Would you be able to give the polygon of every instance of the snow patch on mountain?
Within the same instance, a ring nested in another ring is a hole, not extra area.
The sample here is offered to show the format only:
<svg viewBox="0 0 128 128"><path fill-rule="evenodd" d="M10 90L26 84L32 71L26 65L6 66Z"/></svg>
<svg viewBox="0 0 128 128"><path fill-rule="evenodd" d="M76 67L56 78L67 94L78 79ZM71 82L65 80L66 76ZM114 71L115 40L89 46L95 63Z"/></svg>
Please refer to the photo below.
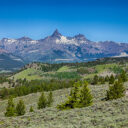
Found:
<svg viewBox="0 0 128 128"><path fill-rule="evenodd" d="M8 39L8 44L11 44L15 42L17 40L13 39Z"/></svg>
<svg viewBox="0 0 128 128"><path fill-rule="evenodd" d="M116 57L128 57L128 54L126 52L122 52L119 56L113 56Z"/></svg>
<svg viewBox="0 0 128 128"><path fill-rule="evenodd" d="M15 39L11 39L5 38L4 40L6 44L9 44L7 45L15 43L17 40Z"/></svg>
<svg viewBox="0 0 128 128"><path fill-rule="evenodd" d="M33 40L29 42L32 44L37 44L39 42L35 40Z"/></svg>
<svg viewBox="0 0 128 128"><path fill-rule="evenodd" d="M60 39L56 39L56 44L61 44L74 45L78 46L82 43L86 43L87 42L82 40L78 42L75 38L69 39L68 38L64 36L60 36Z"/></svg>
<svg viewBox="0 0 128 128"><path fill-rule="evenodd" d="M33 50L29 51L29 53L34 53L40 51L38 50Z"/></svg>
<svg viewBox="0 0 128 128"><path fill-rule="evenodd" d="M72 40L66 39L68 38L64 36L60 36L60 39L56 39L56 44L71 44L78 45L78 43L74 40L76 39L70 39Z"/></svg>

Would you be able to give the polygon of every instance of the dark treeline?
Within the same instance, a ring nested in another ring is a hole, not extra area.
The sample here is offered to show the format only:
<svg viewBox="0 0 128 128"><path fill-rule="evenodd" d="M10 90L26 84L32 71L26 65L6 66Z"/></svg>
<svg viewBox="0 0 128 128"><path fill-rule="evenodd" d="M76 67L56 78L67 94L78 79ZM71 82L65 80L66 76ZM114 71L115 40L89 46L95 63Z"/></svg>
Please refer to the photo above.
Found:
<svg viewBox="0 0 128 128"><path fill-rule="evenodd" d="M9 98L7 97L12 96L14 97L27 95L31 93L34 93L44 91L51 91L59 89L72 87L72 86L76 80L57 80L53 79L49 81L36 80L28 81L26 79L22 80L20 79L16 81L16 86L15 84L13 88L4 88L0 90L0 97L3 98Z"/></svg>

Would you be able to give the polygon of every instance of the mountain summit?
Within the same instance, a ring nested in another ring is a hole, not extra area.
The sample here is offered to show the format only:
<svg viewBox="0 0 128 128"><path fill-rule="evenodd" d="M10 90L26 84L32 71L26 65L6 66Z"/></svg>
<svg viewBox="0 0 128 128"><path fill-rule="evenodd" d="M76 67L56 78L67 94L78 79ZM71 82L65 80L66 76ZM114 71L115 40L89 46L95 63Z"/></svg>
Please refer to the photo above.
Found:
<svg viewBox="0 0 128 128"><path fill-rule="evenodd" d="M59 33L58 29L57 29L53 32L52 37L58 37L63 36Z"/></svg>

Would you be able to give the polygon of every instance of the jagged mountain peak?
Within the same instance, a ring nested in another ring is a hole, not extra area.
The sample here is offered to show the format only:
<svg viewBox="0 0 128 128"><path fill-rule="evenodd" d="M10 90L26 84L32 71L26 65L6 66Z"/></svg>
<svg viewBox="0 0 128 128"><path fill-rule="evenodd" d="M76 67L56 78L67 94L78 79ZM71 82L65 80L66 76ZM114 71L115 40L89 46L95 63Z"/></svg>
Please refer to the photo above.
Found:
<svg viewBox="0 0 128 128"><path fill-rule="evenodd" d="M84 40L82 41L89 40L82 34L77 34L79 35L75 35L74 38L76 38L78 40Z"/></svg>
<svg viewBox="0 0 128 128"><path fill-rule="evenodd" d="M60 32L59 33L58 29L57 29L53 32L52 37L58 37L62 36Z"/></svg>

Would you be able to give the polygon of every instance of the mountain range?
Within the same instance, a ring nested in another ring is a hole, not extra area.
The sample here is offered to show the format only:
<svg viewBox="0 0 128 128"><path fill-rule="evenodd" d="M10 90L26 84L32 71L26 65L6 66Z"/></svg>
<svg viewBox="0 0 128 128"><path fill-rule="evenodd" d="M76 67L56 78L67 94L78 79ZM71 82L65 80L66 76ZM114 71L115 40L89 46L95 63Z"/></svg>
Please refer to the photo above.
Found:
<svg viewBox="0 0 128 128"><path fill-rule="evenodd" d="M84 35L80 34L76 35L73 37L68 37L64 36L57 30L55 30L52 35L51 35L39 40L34 40L28 37L24 37L17 39L12 39L4 38L0 40L0 69L2 68L2 64L6 65L7 64L7 60L11 60L11 64L14 63L18 66L11 66L11 68L15 68L20 67L24 65L24 63L35 62L49 62L53 63L64 62L78 62L92 60L99 58L108 57L118 56L122 55L127 56L128 50L128 44L126 43L119 43L112 41L105 41L95 42L87 39ZM8 66L4 66L6 67L6 69L10 67L8 62Z"/></svg>

